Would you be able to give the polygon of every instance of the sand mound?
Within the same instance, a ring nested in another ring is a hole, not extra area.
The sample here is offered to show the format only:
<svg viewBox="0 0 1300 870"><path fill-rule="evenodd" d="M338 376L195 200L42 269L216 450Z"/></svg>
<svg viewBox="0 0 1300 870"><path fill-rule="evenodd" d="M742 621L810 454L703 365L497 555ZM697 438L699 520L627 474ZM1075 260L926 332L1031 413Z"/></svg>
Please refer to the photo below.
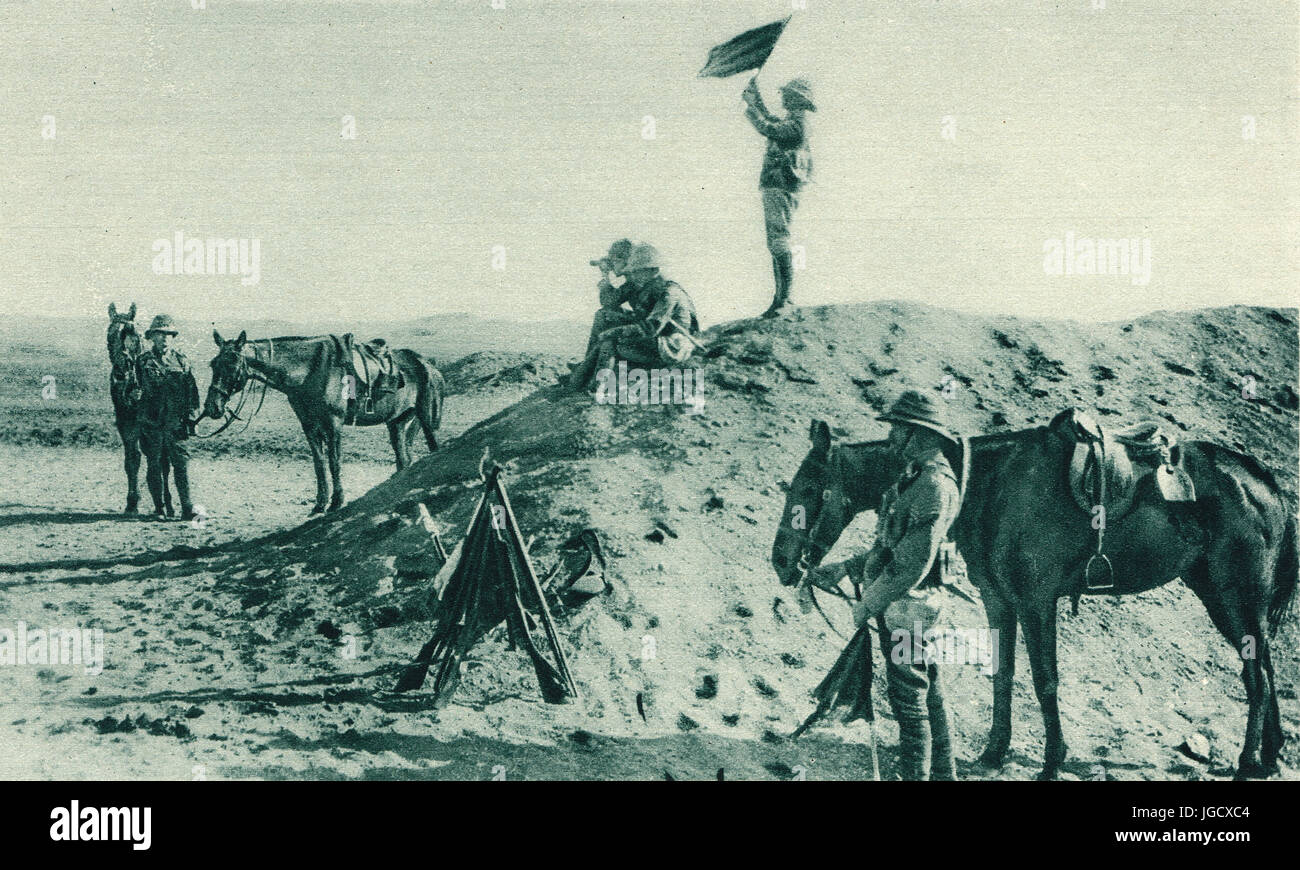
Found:
<svg viewBox="0 0 1300 870"><path fill-rule="evenodd" d="M1100 325L965 316L923 305L880 304L804 309L791 321L739 321L709 330L703 407L602 405L548 385L471 428L444 448L333 514L216 564L218 592L240 596L242 617L260 631L258 657L284 676L400 665L426 640L431 546L425 510L450 547L460 538L479 493L477 467L485 449L508 469L505 480L525 536L537 535L533 556L541 574L557 561L556 547L581 526L597 528L612 562L613 594L558 617L583 701L559 708L542 705L525 659L494 635L475 649L455 704L438 715L447 726L514 742L558 739L575 731L617 737L655 738L684 731L761 743L791 730L809 709L808 694L843 645L817 616L801 616L766 562L787 483L806 451L809 419L827 418L837 436L861 440L885 435L874 415L905 388L935 389L954 379L956 419L970 433L1043 423L1066 404L1094 407L1104 423L1161 417L1188 434L1250 451L1296 493L1296 312L1235 307ZM1124 600L1090 600L1061 626L1062 712L1076 757L1118 756L1144 779L1194 775L1174 749L1191 728L1208 734L1219 760L1236 758L1245 717L1237 665L1190 591L1175 584ZM974 668L956 668L950 693L965 758L977 756L989 721L990 681ZM1017 744L1028 747L1008 768L1014 776L1034 770L1041 750L1041 728L1023 664L1016 696ZM349 666L318 641L323 620L360 639L364 661ZM448 367L449 379L474 385L512 356L475 354ZM1294 699L1295 643L1279 648L1279 679ZM982 610L960 603L950 618L959 626L984 626ZM869 522L860 517L840 545L863 546ZM847 631L848 613L836 604L831 617ZM1255 400L1243 398L1242 377L1253 378ZM374 689L392 684L388 674L369 679ZM1294 703L1283 710L1294 729Z"/></svg>
<svg viewBox="0 0 1300 870"><path fill-rule="evenodd" d="M559 375L569 372L564 358L553 354L503 351L483 351L467 355L441 368L447 387L447 395L453 396L506 389L535 389L543 386L555 384Z"/></svg>

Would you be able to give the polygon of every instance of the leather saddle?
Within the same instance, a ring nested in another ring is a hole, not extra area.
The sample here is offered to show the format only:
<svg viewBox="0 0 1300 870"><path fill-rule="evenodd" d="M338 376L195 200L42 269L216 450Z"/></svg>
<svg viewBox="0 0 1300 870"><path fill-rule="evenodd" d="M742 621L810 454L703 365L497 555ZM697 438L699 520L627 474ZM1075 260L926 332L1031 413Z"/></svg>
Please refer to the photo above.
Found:
<svg viewBox="0 0 1300 870"><path fill-rule="evenodd" d="M1067 445L1066 469L1068 488L1076 505L1093 518L1093 526L1097 531L1097 558L1104 559L1103 544L1106 524L1121 518L1131 511L1146 480L1150 480L1149 488L1163 501L1180 503L1196 501L1195 485L1182 464L1181 450L1175 434L1157 421L1147 421L1117 432L1107 430L1081 408L1069 408L1059 413L1047 428ZM1090 568L1085 570L1085 581L1090 591L1103 591L1114 586L1092 584Z"/></svg>
<svg viewBox="0 0 1300 870"><path fill-rule="evenodd" d="M341 336L332 336L338 347L347 373L352 376L356 394L348 396L348 410L346 422L350 422L355 416L357 404L361 405L365 413L373 413L375 400L399 390L405 385L405 378L392 355L385 339L377 338L365 343L356 343L353 334L349 333Z"/></svg>

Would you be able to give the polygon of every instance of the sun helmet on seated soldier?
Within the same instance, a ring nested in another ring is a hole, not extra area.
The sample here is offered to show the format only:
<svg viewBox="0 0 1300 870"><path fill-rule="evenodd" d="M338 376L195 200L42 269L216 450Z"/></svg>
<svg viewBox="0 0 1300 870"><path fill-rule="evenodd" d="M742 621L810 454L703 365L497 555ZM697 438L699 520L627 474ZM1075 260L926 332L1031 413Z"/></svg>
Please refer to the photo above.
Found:
<svg viewBox="0 0 1300 870"><path fill-rule="evenodd" d="M622 238L612 243L607 253L603 258L590 260L589 265L594 266L598 266L604 263L610 263L625 262L635 246L630 239Z"/></svg>
<svg viewBox="0 0 1300 870"><path fill-rule="evenodd" d="M625 271L629 273L637 270L648 269L661 269L663 264L659 251L651 244L642 244L634 247L628 258Z"/></svg>

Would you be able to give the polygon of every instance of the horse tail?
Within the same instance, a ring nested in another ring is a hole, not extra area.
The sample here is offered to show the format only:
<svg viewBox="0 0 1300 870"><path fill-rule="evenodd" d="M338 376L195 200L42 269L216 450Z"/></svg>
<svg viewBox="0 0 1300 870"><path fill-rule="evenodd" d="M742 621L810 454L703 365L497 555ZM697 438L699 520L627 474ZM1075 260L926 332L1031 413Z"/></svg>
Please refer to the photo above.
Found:
<svg viewBox="0 0 1300 870"><path fill-rule="evenodd" d="M433 452L437 450L436 430L440 428L445 390L444 379L433 360L413 351L408 351L417 379L417 392L416 405L417 417L424 433L429 450Z"/></svg>
<svg viewBox="0 0 1300 870"><path fill-rule="evenodd" d="M1275 633L1280 625L1292 611L1297 593L1297 584L1300 577L1300 555L1297 550L1297 518L1292 515L1287 518L1280 551L1275 568L1273 590L1267 613L1270 633Z"/></svg>

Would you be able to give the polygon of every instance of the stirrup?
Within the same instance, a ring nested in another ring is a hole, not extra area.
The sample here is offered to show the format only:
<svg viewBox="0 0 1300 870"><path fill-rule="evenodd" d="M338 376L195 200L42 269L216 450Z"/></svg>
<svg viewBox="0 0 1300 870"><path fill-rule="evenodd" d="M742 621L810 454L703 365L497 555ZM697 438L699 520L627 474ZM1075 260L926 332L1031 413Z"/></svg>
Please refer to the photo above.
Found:
<svg viewBox="0 0 1300 870"><path fill-rule="evenodd" d="M1107 555L1100 553L1094 553L1086 564L1084 578L1086 592L1113 592L1115 588L1113 566ZM1098 559L1103 563L1106 571L1107 582L1094 584L1091 579L1093 565Z"/></svg>

